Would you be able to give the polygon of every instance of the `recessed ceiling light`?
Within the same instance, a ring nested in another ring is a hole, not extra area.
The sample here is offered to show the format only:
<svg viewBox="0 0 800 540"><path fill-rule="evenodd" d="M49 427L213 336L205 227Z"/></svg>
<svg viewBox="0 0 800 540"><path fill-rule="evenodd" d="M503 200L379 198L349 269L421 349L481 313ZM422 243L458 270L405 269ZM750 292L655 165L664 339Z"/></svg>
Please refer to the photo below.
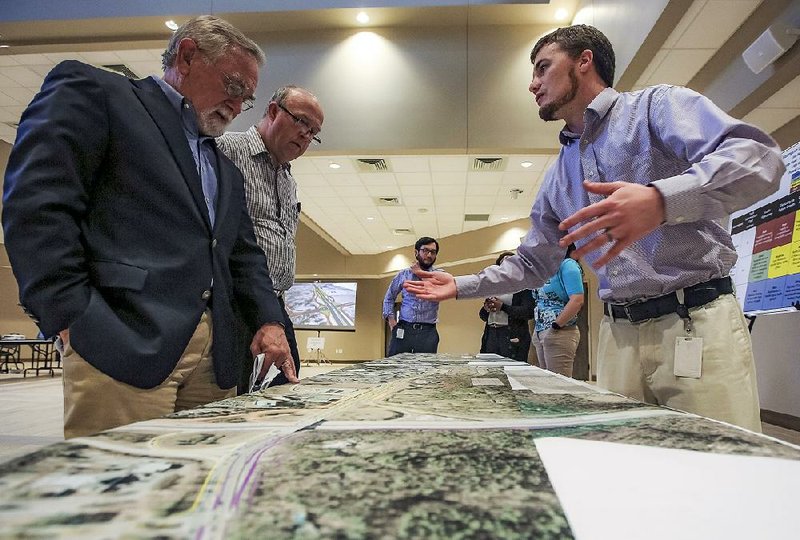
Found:
<svg viewBox="0 0 800 540"><path fill-rule="evenodd" d="M568 11L563 8L559 8L561 9L557 9L554 16L557 21L561 21L565 20L568 16Z"/></svg>
<svg viewBox="0 0 800 540"><path fill-rule="evenodd" d="M427 208L418 208L418 212L423 214L429 212L429 209Z"/></svg>
<svg viewBox="0 0 800 540"><path fill-rule="evenodd" d="M375 218L371 216L369 216L365 218L367 219L365 220L370 221L374 221Z"/></svg>
<svg viewBox="0 0 800 540"><path fill-rule="evenodd" d="M499 220L503 221L507 221L509 218L504 216L499 218L501 219Z"/></svg>
<svg viewBox="0 0 800 540"><path fill-rule="evenodd" d="M362 11L357 14L356 19L359 23L363 24L367 24L368 23L370 19L367 13Z"/></svg>
<svg viewBox="0 0 800 540"><path fill-rule="evenodd" d="M341 165L335 162L330 162L329 164L329 168L333 169L337 169L341 168Z"/></svg>
<svg viewBox="0 0 800 540"><path fill-rule="evenodd" d="M173 20L169 20L165 21L165 26L169 29L173 31L177 30L180 26Z"/></svg>
<svg viewBox="0 0 800 540"><path fill-rule="evenodd" d="M0 44L0 48L10 48L10 45L6 44Z"/></svg>
<svg viewBox="0 0 800 540"><path fill-rule="evenodd" d="M519 164L524 168L528 168L532 166L533 164L532 162L528 161L523 161Z"/></svg>

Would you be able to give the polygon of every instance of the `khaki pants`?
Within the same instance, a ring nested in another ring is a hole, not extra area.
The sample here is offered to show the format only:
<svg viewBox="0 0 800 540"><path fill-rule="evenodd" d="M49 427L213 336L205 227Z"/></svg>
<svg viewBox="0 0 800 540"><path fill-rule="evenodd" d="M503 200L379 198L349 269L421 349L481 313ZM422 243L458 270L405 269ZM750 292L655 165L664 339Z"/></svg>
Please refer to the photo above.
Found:
<svg viewBox="0 0 800 540"><path fill-rule="evenodd" d="M150 389L142 389L117 381L93 367L67 344L63 356L64 418L65 438L90 435L108 429L144 420L160 417L173 412L194 407L235 395L237 389L220 389L216 384L211 353L212 333L210 312L205 311L186 349L170 376L157 387Z"/></svg>
<svg viewBox="0 0 800 540"><path fill-rule="evenodd" d="M613 321L606 315L600 325L598 353L598 385L618 393L649 403L662 405L731 423L761 433L759 402L750 336L742 311L732 294L721 296L709 304L690 310L693 327L691 335L685 332L683 320L675 313L637 324L622 320ZM702 371L699 379L674 376L674 357L676 336L703 337Z"/></svg>
<svg viewBox="0 0 800 540"><path fill-rule="evenodd" d="M570 377L572 376L575 356L580 339L580 330L574 325L557 330L549 329L532 333L532 342L536 350L538 366L544 369Z"/></svg>

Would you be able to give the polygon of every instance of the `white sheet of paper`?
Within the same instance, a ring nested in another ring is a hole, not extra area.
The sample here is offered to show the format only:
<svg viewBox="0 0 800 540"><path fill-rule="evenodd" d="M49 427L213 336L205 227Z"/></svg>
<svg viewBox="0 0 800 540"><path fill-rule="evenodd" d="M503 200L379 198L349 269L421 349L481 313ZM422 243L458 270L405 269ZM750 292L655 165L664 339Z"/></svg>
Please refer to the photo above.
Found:
<svg viewBox="0 0 800 540"><path fill-rule="evenodd" d="M798 487L800 483L800 461L774 458L719 454L563 438L541 438L534 441L577 540L672 539L715 539L796 538L798 534L796 521Z"/></svg>
<svg viewBox="0 0 800 540"><path fill-rule="evenodd" d="M253 369L250 376L250 385L249 392L257 391L263 388L267 388L269 384L281 371L273 364L270 367L264 377L263 381L259 382L258 378L264 362L264 354L262 353L254 357Z"/></svg>

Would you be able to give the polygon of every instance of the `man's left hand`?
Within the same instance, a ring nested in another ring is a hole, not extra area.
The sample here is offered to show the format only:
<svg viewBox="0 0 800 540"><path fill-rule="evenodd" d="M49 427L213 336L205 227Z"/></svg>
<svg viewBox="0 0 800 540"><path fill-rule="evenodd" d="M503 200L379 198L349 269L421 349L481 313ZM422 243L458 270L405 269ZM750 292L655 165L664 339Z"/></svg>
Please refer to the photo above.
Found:
<svg viewBox="0 0 800 540"><path fill-rule="evenodd" d="M263 365L258 379L263 379L271 365L274 364L283 371L288 381L296 384L299 380L296 375L294 363L286 337L283 329L279 324L273 323L269 323L262 326L256 333L251 343L250 350L254 357L263 352L265 356Z"/></svg>
<svg viewBox="0 0 800 540"><path fill-rule="evenodd" d="M599 269L622 252L622 250L651 232L663 223L665 215L664 202L660 193L655 187L625 182L595 183L584 182L584 187L588 192L605 196L604 200L590 205L578 211L560 223L559 230L566 230L582 222L586 222L576 230L566 235L558 242L563 248L581 239L596 235L573 254L575 258L579 258L610 243L612 247L591 266Z"/></svg>

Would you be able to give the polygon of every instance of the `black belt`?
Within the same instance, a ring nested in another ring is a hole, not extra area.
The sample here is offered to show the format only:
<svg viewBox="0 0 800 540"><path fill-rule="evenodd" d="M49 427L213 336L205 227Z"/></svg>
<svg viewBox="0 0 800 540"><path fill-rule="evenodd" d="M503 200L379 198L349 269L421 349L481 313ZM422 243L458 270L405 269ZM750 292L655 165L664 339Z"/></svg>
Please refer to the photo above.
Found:
<svg viewBox="0 0 800 540"><path fill-rule="evenodd" d="M604 314L615 319L626 319L634 323L656 318L673 313L680 313L681 308L689 309L707 304L722 295L733 293L733 286L730 276L722 278L718 278L683 289L684 293L684 304L680 304L675 292L641 302L635 302L623 305L604 303Z"/></svg>
<svg viewBox="0 0 800 540"><path fill-rule="evenodd" d="M409 326L413 329L420 329L424 327L435 327L435 323L412 323L407 321L403 321L401 320L398 324L402 326Z"/></svg>

